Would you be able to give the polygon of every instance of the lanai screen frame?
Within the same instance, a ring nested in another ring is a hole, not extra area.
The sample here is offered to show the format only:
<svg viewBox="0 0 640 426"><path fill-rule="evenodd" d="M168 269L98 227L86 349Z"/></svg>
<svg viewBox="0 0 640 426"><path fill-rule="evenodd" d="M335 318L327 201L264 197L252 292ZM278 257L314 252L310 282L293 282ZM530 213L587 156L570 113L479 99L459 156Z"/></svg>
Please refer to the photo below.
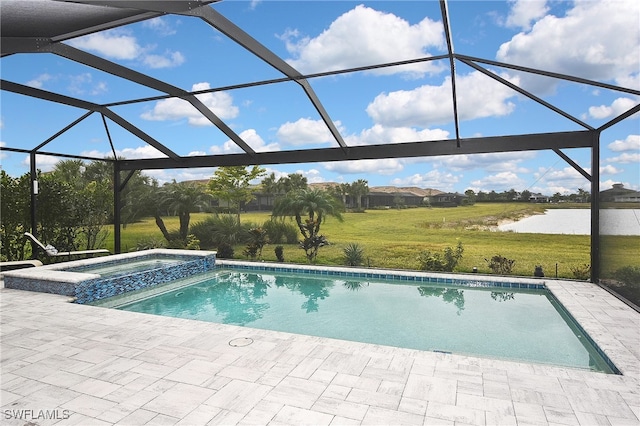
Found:
<svg viewBox="0 0 640 426"><path fill-rule="evenodd" d="M83 109L86 113L30 150L7 146L2 150L30 154L31 196L31 229L36 234L37 174L36 155L49 155L63 158L112 162L114 171L114 250L121 253L120 216L120 194L134 171L142 170L305 163L358 160L421 157L523 151L552 150L590 182L591 196L591 248L592 282L598 282L600 277L600 239L599 200L600 133L640 111L640 104L597 128L590 125L491 72L485 66L495 66L640 96L640 91L567 75L455 53L451 33L447 0L439 0L447 48L447 54L389 63L303 75L209 5L220 0L174 1L124 1L108 2L89 0L2 0L1 55L51 53L159 91L166 95L104 104L98 104L0 79L0 90ZM348 146L309 83L315 78L435 60L448 60L451 74L455 139L360 146ZM171 14L198 17L283 74L282 78L250 82L230 87L219 87L197 92L189 92L162 81L67 45L64 40L161 16ZM293 81L301 87L335 139L335 147L274 152L256 152L222 120L197 99L197 94L279 83ZM460 138L455 69L456 63L465 64L579 125L585 130L576 131L470 138ZM190 103L245 152L238 154L195 156L180 156L111 110L114 106L180 97ZM46 151L46 145L96 112L100 115L115 159L98 158ZM118 159L108 128L106 117L164 154L166 158L144 159ZM570 148L589 148L591 152L591 173L587 172L561 150ZM123 179L122 172L128 172Z"/></svg>

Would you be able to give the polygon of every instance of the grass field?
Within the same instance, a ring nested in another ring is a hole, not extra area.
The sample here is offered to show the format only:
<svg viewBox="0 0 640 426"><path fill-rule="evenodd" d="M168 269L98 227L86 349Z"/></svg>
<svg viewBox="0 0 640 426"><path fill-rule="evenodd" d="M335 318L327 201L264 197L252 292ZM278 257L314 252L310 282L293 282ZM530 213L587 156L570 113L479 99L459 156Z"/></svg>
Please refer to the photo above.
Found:
<svg viewBox="0 0 640 426"><path fill-rule="evenodd" d="M475 266L482 273L491 273L485 260L499 254L515 261L513 271L515 275L532 276L536 265L541 265L546 275L552 277L556 276L556 267L558 277L574 278L571 268L590 263L590 237L583 235L530 234L492 231L491 228L506 220L514 220L532 214L541 213L550 205L542 205L515 203L479 203L473 206L450 208L423 208L379 210L368 210L364 213L345 213L343 222L329 217L320 229L332 245L320 249L317 264L343 265L343 248L350 243L358 243L365 251L365 266L385 268L419 269L418 254L423 250L440 251L461 241L464 247L464 255L456 270L460 272L471 272ZM134 250L138 241L154 237L162 241L161 235L152 218L127 226L122 232L122 251ZM639 237L616 237L608 237L608 243L617 245L619 253L628 253L603 266L604 271L626 265L633 265L638 262L636 258ZM303 251L293 244L284 246L284 261L294 263L307 263ZM270 212L253 212L241 215L241 222L260 225L270 218ZM274 245L266 245L263 251L263 260L275 261ZM177 218L169 217L164 219L169 229L178 229ZM205 218L208 214L192 214L192 224ZM235 257L241 259L244 246L235 246ZM561 205L562 208L586 206Z"/></svg>

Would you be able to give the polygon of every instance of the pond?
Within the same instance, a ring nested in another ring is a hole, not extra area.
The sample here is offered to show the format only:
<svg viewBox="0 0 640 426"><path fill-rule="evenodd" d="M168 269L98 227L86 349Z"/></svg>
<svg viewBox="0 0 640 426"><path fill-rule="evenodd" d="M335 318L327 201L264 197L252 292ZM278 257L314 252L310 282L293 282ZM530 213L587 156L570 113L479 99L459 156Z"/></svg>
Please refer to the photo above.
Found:
<svg viewBox="0 0 640 426"><path fill-rule="evenodd" d="M544 214L531 216L513 223L504 224L497 227L501 231L510 231L521 233L564 234L589 235L591 226L591 214L590 209L548 209ZM604 209L600 211L601 235L629 235L640 236L640 209Z"/></svg>

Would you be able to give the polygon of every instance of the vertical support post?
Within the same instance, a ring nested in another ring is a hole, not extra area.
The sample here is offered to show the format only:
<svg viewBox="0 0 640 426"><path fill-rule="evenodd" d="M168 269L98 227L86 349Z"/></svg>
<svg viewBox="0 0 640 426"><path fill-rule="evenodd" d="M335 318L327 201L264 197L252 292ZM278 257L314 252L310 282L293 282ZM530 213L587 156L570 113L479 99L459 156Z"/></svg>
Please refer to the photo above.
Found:
<svg viewBox="0 0 640 426"><path fill-rule="evenodd" d="M31 233L38 238L37 229L37 194L39 191L37 178L36 159L36 154L33 150L30 154L30 221ZM35 242L31 241L32 249L32 259L36 259L37 249Z"/></svg>
<svg viewBox="0 0 640 426"><path fill-rule="evenodd" d="M114 202L114 249L115 254L121 253L121 193L120 170L120 165L117 160L113 162L114 173L113 180Z"/></svg>
<svg viewBox="0 0 640 426"><path fill-rule="evenodd" d="M592 132L591 163L591 251L591 282L595 283L599 283L601 273L600 264L600 213L599 184L600 174L599 170L600 164L600 132Z"/></svg>

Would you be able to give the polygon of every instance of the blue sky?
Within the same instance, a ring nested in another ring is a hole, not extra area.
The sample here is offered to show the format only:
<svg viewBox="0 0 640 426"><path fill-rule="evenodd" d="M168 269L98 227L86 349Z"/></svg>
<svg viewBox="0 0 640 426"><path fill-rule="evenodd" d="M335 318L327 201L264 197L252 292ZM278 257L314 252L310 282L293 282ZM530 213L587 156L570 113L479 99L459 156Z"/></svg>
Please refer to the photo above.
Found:
<svg viewBox="0 0 640 426"><path fill-rule="evenodd" d="M636 1L450 1L452 39L456 53L547 70L640 90L640 3ZM224 1L211 6L304 74L447 53L438 1ZM419 64L308 80L348 145L361 145L455 138L450 97L450 73L448 61L435 61ZM282 75L197 18L168 16L67 41L71 45L189 91L278 78ZM589 190L589 183L554 152L519 152L495 154L266 166L278 176L300 172L311 182L349 182L365 178L371 186L387 185L429 187L447 191L526 190L548 194ZM198 95L203 101L257 152L337 146L299 85L291 82ZM461 138L470 137L580 130L580 126L459 62L456 66ZM161 93L44 52L36 55L13 55L0 60L3 79L101 103L155 96ZM170 99L112 107L113 110L180 155L204 155L239 152L239 148L185 101ZM621 92L520 73L489 65L491 71L595 127L639 104L639 97ZM33 148L84 114L78 109L1 92L1 147ZM601 134L601 190L621 181L627 188L640 189L640 121L637 114ZM43 150L101 157L112 154L101 118L95 114L46 146ZM129 158L151 158L163 155L111 122L108 127L118 155ZM209 178L215 169L146 171L161 182ZM1 151L2 168L14 177L29 171L27 155ZM565 150L573 160L590 172L590 150ZM38 168L49 171L60 158L38 156Z"/></svg>

